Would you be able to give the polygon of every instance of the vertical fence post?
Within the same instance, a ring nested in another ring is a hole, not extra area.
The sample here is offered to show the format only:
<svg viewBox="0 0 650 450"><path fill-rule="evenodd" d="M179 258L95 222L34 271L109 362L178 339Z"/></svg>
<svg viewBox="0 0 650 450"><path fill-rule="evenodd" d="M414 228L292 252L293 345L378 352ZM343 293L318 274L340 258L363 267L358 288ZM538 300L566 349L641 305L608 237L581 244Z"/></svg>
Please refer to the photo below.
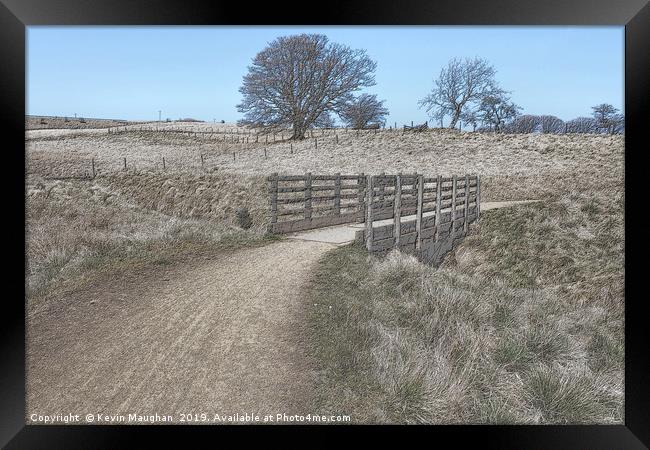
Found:
<svg viewBox="0 0 650 450"><path fill-rule="evenodd" d="M312 197L311 184L312 182L311 173L307 173L305 179L304 205L304 219L311 219L312 215L312 200L311 195Z"/></svg>
<svg viewBox="0 0 650 450"><path fill-rule="evenodd" d="M366 180L367 189L366 190L366 230L365 234L366 242L366 247L368 251L372 251L373 233L373 194L374 184L373 186L374 177L369 175Z"/></svg>
<svg viewBox="0 0 650 450"><path fill-rule="evenodd" d="M451 212L452 228L451 233L452 239L455 238L455 224L456 204L457 182L457 176L453 174L452 181L452 199Z"/></svg>
<svg viewBox="0 0 650 450"><path fill-rule="evenodd" d="M127 159L125 156L123 159L124 166L124 170L127 170Z"/></svg>
<svg viewBox="0 0 650 450"><path fill-rule="evenodd" d="M480 177L477 173L476 177L477 181L476 192L476 218L478 221L480 214Z"/></svg>
<svg viewBox="0 0 650 450"><path fill-rule="evenodd" d="M318 147L318 141L316 137L314 140L315 146L316 151Z"/></svg>
<svg viewBox="0 0 650 450"><path fill-rule="evenodd" d="M436 199L435 222L435 242L439 241L439 233L441 217L441 202L442 188L441 190L442 179L441 175L438 175L436 181Z"/></svg>
<svg viewBox="0 0 650 450"><path fill-rule="evenodd" d="M341 207L340 209L341 201L341 175L340 173L336 173L335 185L334 194L335 198L334 199L334 206L336 216L341 214Z"/></svg>
<svg viewBox="0 0 650 450"><path fill-rule="evenodd" d="M366 209L367 205L365 201L366 195L365 188L366 190L366 179L363 172L359 176L357 181L358 199L359 210L360 212L359 217L357 220L358 223L364 223L366 214Z"/></svg>
<svg viewBox="0 0 650 450"><path fill-rule="evenodd" d="M277 210L278 188L278 173L273 173L269 178L270 209L270 222L268 231L272 233L274 228L274 226L277 222Z"/></svg>
<svg viewBox="0 0 650 450"><path fill-rule="evenodd" d="M201 166L204 167L204 158L203 154L200 154L201 162Z"/></svg>
<svg viewBox="0 0 650 450"><path fill-rule="evenodd" d="M163 156L162 159L163 170L167 169L166 168L165 158Z"/></svg>
<svg viewBox="0 0 650 450"><path fill-rule="evenodd" d="M464 227L463 227L465 234L468 230L469 220L469 215L468 211L469 205L469 191L470 193L469 184L469 174L466 174L465 179L465 192L464 215Z"/></svg>
<svg viewBox="0 0 650 450"><path fill-rule="evenodd" d="M338 146L338 136L339 135L335 134L335 142Z"/></svg>
<svg viewBox="0 0 650 450"><path fill-rule="evenodd" d="M400 244L401 228L401 173L399 173L395 179L396 184L394 190L394 210L393 214L394 222L393 234L395 239L394 246L398 249Z"/></svg>
<svg viewBox="0 0 650 450"><path fill-rule="evenodd" d="M380 178L378 181L380 182L379 187L379 196L380 202L384 203L385 191L385 187L386 181L385 172L381 172L380 174Z"/></svg>
<svg viewBox="0 0 650 450"><path fill-rule="evenodd" d="M422 174L417 175L417 196L416 203L417 207L416 216L416 250L421 250L421 243L422 239L421 232L422 227L423 205L423 200L424 178Z"/></svg>
<svg viewBox="0 0 650 450"><path fill-rule="evenodd" d="M236 159L236 155L234 151L233 154L233 163Z"/></svg>
<svg viewBox="0 0 650 450"><path fill-rule="evenodd" d="M293 145L294 144L290 143L290 154L293 154Z"/></svg>
<svg viewBox="0 0 650 450"><path fill-rule="evenodd" d="M94 158L91 159L92 171L92 178L95 178L96 175L95 166Z"/></svg>

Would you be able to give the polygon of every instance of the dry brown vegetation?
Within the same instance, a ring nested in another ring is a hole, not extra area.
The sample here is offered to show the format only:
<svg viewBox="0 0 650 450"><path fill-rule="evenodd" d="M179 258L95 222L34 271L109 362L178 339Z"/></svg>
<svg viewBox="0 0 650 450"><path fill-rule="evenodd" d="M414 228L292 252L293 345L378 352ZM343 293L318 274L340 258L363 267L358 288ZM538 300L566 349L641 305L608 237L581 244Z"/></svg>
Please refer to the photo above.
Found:
<svg viewBox="0 0 650 450"><path fill-rule="evenodd" d="M266 193L263 177L271 173L340 173L419 172L427 174L480 173L484 201L539 199L544 201L484 213L474 231L440 269L428 268L406 255L395 254L386 259L370 258L360 247L346 247L328 253L315 276L311 292L312 349L321 367L316 411L351 414L354 421L404 423L621 423L623 419L623 137L604 135L498 135L436 130L413 134L385 130L361 132L330 130L311 138L300 142L252 143L223 142L224 134L159 133L130 126L131 132L108 134L107 130L32 130L26 135L29 310L115 271L169 264L207 252L265 243ZM189 123L162 125L192 131L218 130L231 138L245 131L230 125ZM254 228L244 231L236 226L235 213L240 206L249 209ZM52 178L89 175L94 157L98 176L91 180L58 180ZM123 156L128 158L128 170L123 170Z"/></svg>
<svg viewBox="0 0 650 450"><path fill-rule="evenodd" d="M201 253L245 245L254 245L266 242L269 238L264 236L264 197L260 195L258 180L214 175L177 175L173 176L120 174L91 180L48 180L30 176L27 186L27 241L29 306L34 307L43 300L56 295L56 290L76 289L96 276L104 276L112 270L128 270L134 264L166 264ZM244 207L250 211L254 226L248 230L239 229L235 220L236 209Z"/></svg>
<svg viewBox="0 0 650 450"><path fill-rule="evenodd" d="M599 191L575 190L548 196L544 201L483 212L480 223L472 227L472 233L438 269L425 266L412 257L395 252L383 260L368 256L362 247L346 247L327 254L312 285L311 314L313 350L321 364L321 381L317 405L326 412L347 411L356 422L387 423L623 423L624 321L624 264L623 190L620 182Z"/></svg>

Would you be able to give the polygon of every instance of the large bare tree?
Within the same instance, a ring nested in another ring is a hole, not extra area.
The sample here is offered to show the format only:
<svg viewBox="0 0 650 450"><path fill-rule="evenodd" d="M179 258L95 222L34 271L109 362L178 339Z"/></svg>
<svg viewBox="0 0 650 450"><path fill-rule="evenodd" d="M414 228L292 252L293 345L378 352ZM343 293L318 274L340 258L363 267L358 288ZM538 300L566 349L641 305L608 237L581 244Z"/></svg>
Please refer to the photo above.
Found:
<svg viewBox="0 0 650 450"><path fill-rule="evenodd" d="M302 34L277 38L256 55L243 80L240 90L244 98L237 109L245 114L244 121L256 126L268 127L289 128L293 130L293 139L303 139L306 131L318 121L324 119L329 112L339 113L342 106L352 100L354 92L364 87L375 85L374 74L377 64L367 56L364 50L355 50L339 44L330 42L325 35L315 34Z"/></svg>
<svg viewBox="0 0 650 450"><path fill-rule="evenodd" d="M379 101L375 95L365 94L361 94L360 96L352 100L342 107L340 113L340 117L346 125L357 129L361 129L371 125L374 126L382 126L385 122L385 118L388 114L388 110L383 106L384 100Z"/></svg>
<svg viewBox="0 0 650 450"><path fill-rule="evenodd" d="M447 67L442 69L440 75L436 81L431 93L419 102L420 107L425 107L432 118L439 119L446 116L450 116L449 128L455 128L458 121L468 109L477 107L483 97L494 93L498 88L494 77L496 72L489 62L480 58L468 59L460 59L454 58L449 62Z"/></svg>

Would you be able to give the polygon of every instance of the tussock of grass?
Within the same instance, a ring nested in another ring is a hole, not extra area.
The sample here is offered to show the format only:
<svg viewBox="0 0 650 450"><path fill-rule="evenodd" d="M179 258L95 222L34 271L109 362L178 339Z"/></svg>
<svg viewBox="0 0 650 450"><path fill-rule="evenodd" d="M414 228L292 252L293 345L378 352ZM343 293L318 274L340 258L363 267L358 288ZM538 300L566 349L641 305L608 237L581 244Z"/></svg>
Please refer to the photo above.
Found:
<svg viewBox="0 0 650 450"><path fill-rule="evenodd" d="M312 284L310 321L314 354L322 367L317 404L322 411L350 413L356 421L368 423L621 423L623 408L622 378L623 370L622 209L619 193L574 193L533 204L483 213L479 233L474 233L437 269L420 264L414 257L394 252L384 259L369 257L363 248L355 246L340 248L326 255Z"/></svg>

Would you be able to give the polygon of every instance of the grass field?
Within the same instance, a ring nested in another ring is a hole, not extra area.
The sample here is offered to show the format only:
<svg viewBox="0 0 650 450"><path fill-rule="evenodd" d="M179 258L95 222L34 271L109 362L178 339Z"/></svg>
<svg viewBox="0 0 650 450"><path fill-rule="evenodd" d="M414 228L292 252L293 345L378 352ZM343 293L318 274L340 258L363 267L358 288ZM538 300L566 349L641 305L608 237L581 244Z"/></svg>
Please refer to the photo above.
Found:
<svg viewBox="0 0 650 450"><path fill-rule="evenodd" d="M422 265L410 256L396 253L384 259L369 257L363 248L349 245L326 254L311 282L309 301L310 348L319 369L317 401L313 409L320 413L351 414L354 422L409 423L623 423L624 240L623 190L624 144L623 136L572 135L502 135L433 130L424 133L327 131L298 143L264 141L233 144L232 139L249 135L231 124L186 123L158 124L158 126L213 134L161 133L127 125L132 131L109 134L105 128L33 129L26 134L27 272L29 311L117 272L168 265L245 246L263 245L274 239L265 235L267 200L264 179L268 174L418 172L428 175L481 174L482 201L537 199L541 202L485 212L464 241L438 269ZM249 210L253 227L243 230L234 216L238 207ZM90 175L92 158L98 175L95 179L60 179Z"/></svg>
<svg viewBox="0 0 650 450"><path fill-rule="evenodd" d="M485 212L469 237L437 269L423 265L411 256L395 253L382 260L368 256L362 247L345 247L326 255L313 282L310 300L313 350L320 364L321 378L317 407L325 411L351 414L355 422L384 423L623 423L624 322L623 193L621 184L608 191L563 193L545 201Z"/></svg>

